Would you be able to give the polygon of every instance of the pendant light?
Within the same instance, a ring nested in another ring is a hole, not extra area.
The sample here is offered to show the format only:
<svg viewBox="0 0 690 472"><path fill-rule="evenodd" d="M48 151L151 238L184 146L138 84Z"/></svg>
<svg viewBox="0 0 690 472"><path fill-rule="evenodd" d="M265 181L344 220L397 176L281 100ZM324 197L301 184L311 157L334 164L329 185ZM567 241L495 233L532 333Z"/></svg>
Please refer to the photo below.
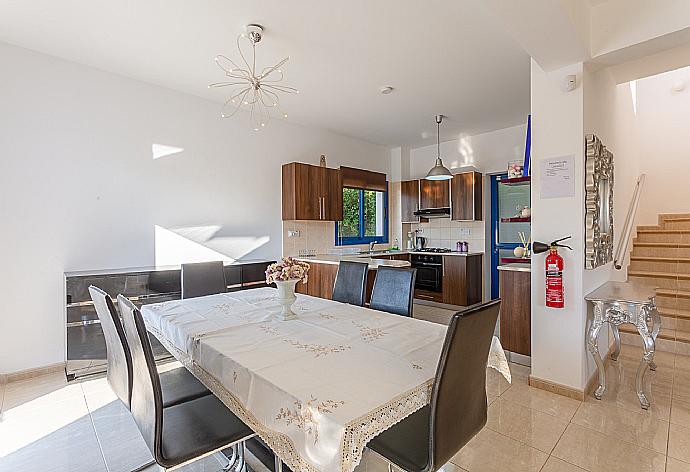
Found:
<svg viewBox="0 0 690 472"><path fill-rule="evenodd" d="M447 180L452 179L453 176L449 169L444 166L442 160L440 152L440 125L443 119L443 115L436 115L437 131L437 157L436 162L434 166L428 173L425 178L427 180Z"/></svg>

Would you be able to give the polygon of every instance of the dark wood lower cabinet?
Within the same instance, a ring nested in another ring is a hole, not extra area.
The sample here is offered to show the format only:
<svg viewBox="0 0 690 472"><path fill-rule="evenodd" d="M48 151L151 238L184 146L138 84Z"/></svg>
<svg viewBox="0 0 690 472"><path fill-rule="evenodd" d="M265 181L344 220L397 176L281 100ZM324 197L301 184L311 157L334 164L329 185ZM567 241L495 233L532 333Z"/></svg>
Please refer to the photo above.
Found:
<svg viewBox="0 0 690 472"><path fill-rule="evenodd" d="M465 256L449 255L443 257L443 295L442 299L443 303L462 306L468 306L481 302L482 298L482 287L483 283L482 270L482 255L479 254Z"/></svg>
<svg viewBox="0 0 690 472"><path fill-rule="evenodd" d="M310 262L310 266L307 284L299 283L296 286L296 292L322 298L331 299L333 292L333 288L338 268L338 264L330 264Z"/></svg>
<svg viewBox="0 0 690 472"><path fill-rule="evenodd" d="M500 338L502 346L506 350L527 356L531 356L531 276L530 272L500 270L500 295L502 299L500 317Z"/></svg>

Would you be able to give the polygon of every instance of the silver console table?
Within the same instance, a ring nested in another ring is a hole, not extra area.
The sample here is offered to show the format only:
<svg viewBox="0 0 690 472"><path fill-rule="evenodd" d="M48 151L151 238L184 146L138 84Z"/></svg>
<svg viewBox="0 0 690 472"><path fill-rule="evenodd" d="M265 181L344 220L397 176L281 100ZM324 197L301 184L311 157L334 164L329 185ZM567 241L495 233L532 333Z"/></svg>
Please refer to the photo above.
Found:
<svg viewBox="0 0 690 472"><path fill-rule="evenodd" d="M587 337L588 349L595 361L598 369L599 385L593 394L597 399L601 399L606 389L606 381L604 364L599 351L598 340L598 335L604 323L608 323L612 330L615 342L614 350L611 355L611 359L616 361L620 353L621 344L618 326L624 323L629 323L634 325L642 339L644 348L644 353L636 373L636 392L642 408L647 410L651 404L643 391L643 380L648 366L652 370L657 370L654 362L655 344L661 325L661 320L656 307L655 299L656 293L654 287L644 284L629 282L608 282L589 294L584 298L593 304L593 319Z"/></svg>

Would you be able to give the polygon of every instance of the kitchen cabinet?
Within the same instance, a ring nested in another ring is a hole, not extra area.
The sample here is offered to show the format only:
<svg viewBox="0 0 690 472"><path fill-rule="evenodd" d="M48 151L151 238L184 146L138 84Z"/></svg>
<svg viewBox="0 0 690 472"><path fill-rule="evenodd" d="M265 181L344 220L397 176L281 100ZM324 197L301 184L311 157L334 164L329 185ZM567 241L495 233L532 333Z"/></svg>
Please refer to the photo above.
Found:
<svg viewBox="0 0 690 472"><path fill-rule="evenodd" d="M450 180L430 180L422 179L420 182L420 208L423 209L446 208L450 207Z"/></svg>
<svg viewBox="0 0 690 472"><path fill-rule="evenodd" d="M443 256L443 279L442 283L443 291L443 303L455 305L466 306L481 302L482 298L482 287L483 283L482 270L482 254L473 254L468 256L450 255Z"/></svg>
<svg viewBox="0 0 690 472"><path fill-rule="evenodd" d="M464 172L454 175L451 181L451 219L458 221L481 221L483 217L483 207L482 174L478 172Z"/></svg>
<svg viewBox="0 0 690 472"><path fill-rule="evenodd" d="M343 217L343 202L342 179L340 170L300 163L289 163L282 166L282 220L307 220L340 221Z"/></svg>
<svg viewBox="0 0 690 472"><path fill-rule="evenodd" d="M299 281L296 286L296 292L321 298L332 299L333 289L338 268L338 264L332 264L309 262L310 266L307 285Z"/></svg>
<svg viewBox="0 0 690 472"><path fill-rule="evenodd" d="M419 190L420 186L420 180L401 181L401 223L418 223L421 219L413 214L415 211L419 210L420 196Z"/></svg>
<svg viewBox="0 0 690 472"><path fill-rule="evenodd" d="M500 296L502 300L500 318L500 341L505 350L531 357L531 275L529 271L499 270L500 276Z"/></svg>

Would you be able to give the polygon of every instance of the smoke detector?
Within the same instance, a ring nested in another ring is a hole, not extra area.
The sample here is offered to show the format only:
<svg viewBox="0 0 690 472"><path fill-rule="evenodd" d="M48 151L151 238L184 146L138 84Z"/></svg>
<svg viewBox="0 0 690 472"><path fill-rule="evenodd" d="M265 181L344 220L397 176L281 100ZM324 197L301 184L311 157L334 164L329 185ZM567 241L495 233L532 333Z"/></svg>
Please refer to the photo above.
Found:
<svg viewBox="0 0 690 472"><path fill-rule="evenodd" d="M379 89L379 92L384 95L387 95L393 92L394 88L391 86L384 86Z"/></svg>

